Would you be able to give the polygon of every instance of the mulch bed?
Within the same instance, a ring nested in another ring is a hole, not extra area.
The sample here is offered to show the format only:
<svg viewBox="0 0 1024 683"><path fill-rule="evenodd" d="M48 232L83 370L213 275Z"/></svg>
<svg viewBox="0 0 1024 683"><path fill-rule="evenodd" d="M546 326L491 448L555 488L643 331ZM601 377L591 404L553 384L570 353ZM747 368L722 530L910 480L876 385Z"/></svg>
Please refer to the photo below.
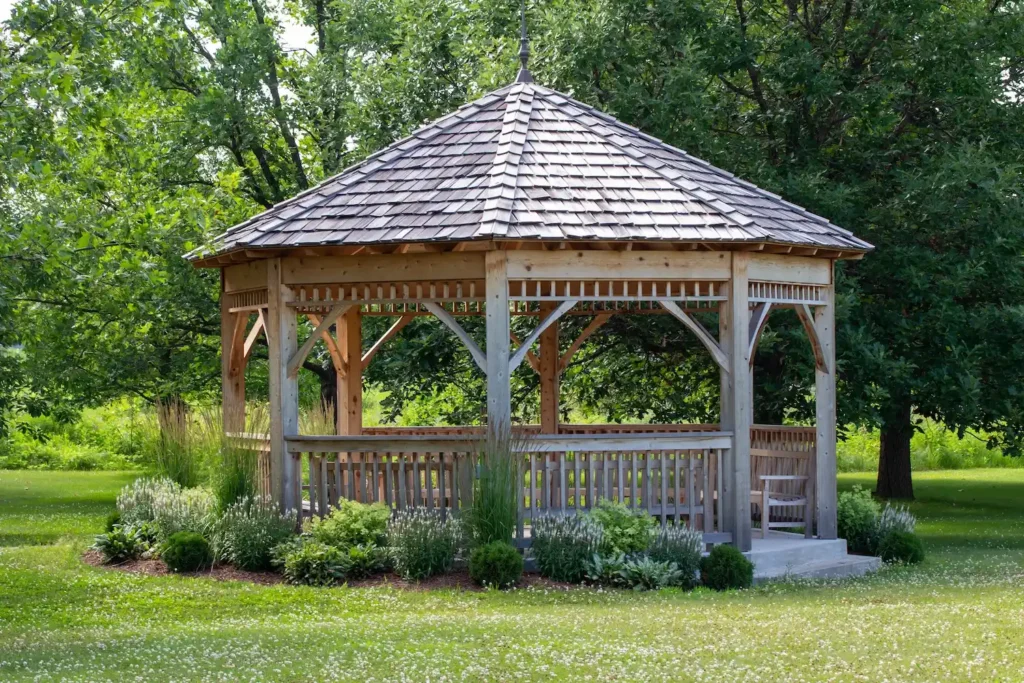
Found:
<svg viewBox="0 0 1024 683"><path fill-rule="evenodd" d="M467 570L463 569L419 581L408 581L393 573L382 574L365 579L348 581L348 587L356 588L390 587L403 590L424 591L451 589L469 591L481 591L485 590L473 582ZM241 570L229 565L219 565L209 570L177 574L183 576L206 578L223 581L244 581L261 585L274 585L284 583L284 577L278 573L267 571L258 572ZM143 559L131 560L116 564L104 564L102 556L98 551L90 550L85 552L82 559L86 564L103 569L152 576L164 576L173 574L161 559ZM572 584L555 582L544 578L535 573L525 573L517 584L517 589L536 588L566 590L577 587Z"/></svg>

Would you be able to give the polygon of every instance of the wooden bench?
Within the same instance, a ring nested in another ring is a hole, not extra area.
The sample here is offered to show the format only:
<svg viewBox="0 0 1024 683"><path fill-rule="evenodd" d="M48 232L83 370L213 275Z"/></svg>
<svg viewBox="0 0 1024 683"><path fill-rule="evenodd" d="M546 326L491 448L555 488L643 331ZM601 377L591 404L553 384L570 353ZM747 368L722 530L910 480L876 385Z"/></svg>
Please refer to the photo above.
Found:
<svg viewBox="0 0 1024 683"><path fill-rule="evenodd" d="M774 528L804 528L806 537L810 538L814 532L812 523L815 444L813 428L785 427L756 427L752 430L751 455L751 504L753 517L760 517L762 538L766 538L769 531Z"/></svg>

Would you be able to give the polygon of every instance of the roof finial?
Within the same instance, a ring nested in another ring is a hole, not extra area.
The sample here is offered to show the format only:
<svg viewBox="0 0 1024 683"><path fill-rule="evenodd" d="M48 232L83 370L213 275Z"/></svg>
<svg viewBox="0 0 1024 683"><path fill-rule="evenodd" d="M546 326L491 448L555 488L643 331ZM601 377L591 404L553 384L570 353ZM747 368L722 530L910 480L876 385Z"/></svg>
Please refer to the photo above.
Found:
<svg viewBox="0 0 1024 683"><path fill-rule="evenodd" d="M533 79L527 67L530 52L529 47L529 41L527 33L526 14L525 0L521 0L521 37L519 55L521 66L515 82L526 83L532 83Z"/></svg>

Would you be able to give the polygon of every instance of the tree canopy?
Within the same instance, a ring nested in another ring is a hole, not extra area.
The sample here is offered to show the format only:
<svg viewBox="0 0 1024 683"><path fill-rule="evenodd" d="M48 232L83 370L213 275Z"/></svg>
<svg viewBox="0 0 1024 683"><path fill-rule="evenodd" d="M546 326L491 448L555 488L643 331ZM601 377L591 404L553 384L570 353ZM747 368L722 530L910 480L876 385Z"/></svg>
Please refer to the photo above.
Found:
<svg viewBox="0 0 1024 683"><path fill-rule="evenodd" d="M19 361L0 355L0 393L27 397L43 406L90 403L127 392L155 397L217 391L217 276L190 268L179 255L209 236L317 182L473 97L512 81L516 67L518 3L511 0L291 0L280 6L260 0L74 0L21 0L3 29L0 59L0 346L22 345ZM883 495L912 495L908 445L915 415L934 418L957 430L981 427L1016 449L1024 422L1024 243L1021 164L1024 160L1024 13L1019 3L996 0L822 0L817 2L730 0L553 0L528 3L534 77L832 220L878 246L865 260L839 265L839 422L880 425L883 435L878 488ZM609 323L583 347L589 371L567 371L565 398L615 418L714 419L717 391L713 368L683 333L646 320ZM441 331L412 324L371 367L367 380L387 385L392 415L416 395L455 384L466 401L479 400L484 385L466 359L431 343ZM813 371L798 322L776 314L756 360L758 419L809 418ZM530 411L535 379L522 369L515 378L522 411ZM471 419L470 403L455 401L448 417ZM308 31L309 43L290 45L284 37ZM320 358L321 378L330 382L327 358Z"/></svg>

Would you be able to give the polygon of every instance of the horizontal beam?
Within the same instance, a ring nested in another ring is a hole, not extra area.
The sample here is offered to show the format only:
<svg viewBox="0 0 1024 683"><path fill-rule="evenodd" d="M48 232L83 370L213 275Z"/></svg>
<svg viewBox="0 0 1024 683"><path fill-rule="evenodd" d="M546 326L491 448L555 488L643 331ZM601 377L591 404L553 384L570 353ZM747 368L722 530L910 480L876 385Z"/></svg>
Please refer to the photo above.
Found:
<svg viewBox="0 0 1024 683"><path fill-rule="evenodd" d="M603 452L669 451L731 448L732 432L708 432L639 434L633 435L605 434L568 436L558 435L536 435L522 440L514 445L521 453ZM380 452L401 453L474 452L485 442L483 435L419 436L312 436L294 435L285 437L289 453Z"/></svg>
<svg viewBox="0 0 1024 683"><path fill-rule="evenodd" d="M699 251L677 252L655 252L581 251L560 250L543 252L523 251L508 251L508 279L524 279L559 280L567 278L580 279L676 279L680 278L697 279L728 280L731 275L731 254L727 252L707 252Z"/></svg>
<svg viewBox="0 0 1024 683"><path fill-rule="evenodd" d="M484 277L484 253L432 253L342 256L286 257L282 260L282 278L285 285L304 285L328 283L400 282L405 281L479 279Z"/></svg>

